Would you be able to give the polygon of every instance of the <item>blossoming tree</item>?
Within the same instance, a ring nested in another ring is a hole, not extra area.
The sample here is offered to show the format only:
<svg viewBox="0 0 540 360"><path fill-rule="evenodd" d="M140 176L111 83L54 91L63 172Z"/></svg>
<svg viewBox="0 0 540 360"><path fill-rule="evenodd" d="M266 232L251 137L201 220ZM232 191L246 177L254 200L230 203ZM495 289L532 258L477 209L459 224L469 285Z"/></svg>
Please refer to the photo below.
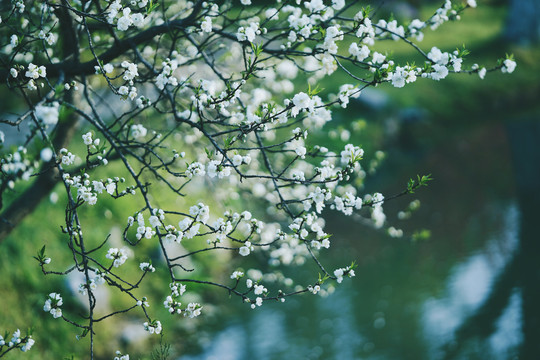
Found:
<svg viewBox="0 0 540 360"><path fill-rule="evenodd" d="M466 49L449 52L420 48L424 32L434 30L448 20L458 20L465 8L476 7L475 1L444 3L430 18L402 24L382 19L362 4L341 0L281 1L257 7L248 0L218 2L153 0L16 0L2 4L0 16L0 78L4 91L9 91L10 106L1 115L1 241L56 187L65 193L65 218L54 219L72 266L57 268L43 246L36 256L44 275L82 274L78 291L87 298L87 312L81 316L61 311L67 294L56 288L43 298L43 310L73 325L82 337L89 337L88 357L93 359L96 345L92 340L102 321L118 314L137 313L145 330L152 334L161 334L162 324L139 289L161 269L171 285L162 290L162 304L172 316L196 317L204 313L204 304L182 300L193 283L219 288L255 308L269 301L284 301L293 294L324 292L325 283L354 276L354 264L331 270L324 265L324 254L332 244L321 214L326 207L349 216L360 211L377 227L384 227L383 194L361 194L353 184L365 176L361 163L364 151L353 143L336 150L328 143L317 144L312 140L332 118L332 108L345 107L366 88L385 83L400 88L425 77L426 81L441 81L451 73L477 73L482 79L488 71L513 72L516 63L508 56L491 69L464 63ZM102 199L129 200L128 216L122 221L121 244L112 245L108 233L93 234L91 219L85 217L86 207L99 207ZM234 265L228 276L214 279L198 277L190 258L220 253ZM0 358L16 349L27 351L35 341L14 328L0 337ZM130 298L130 305L103 313L96 308L100 300L96 293L100 286ZM311 284L303 284L283 275L279 268L299 265L311 260L318 269ZM422 61L399 63L389 57L392 41L404 42L413 48ZM242 261L255 255L273 268L266 273L242 270ZM347 75L350 82L322 91L315 84L338 73ZM400 195L410 193L427 182L428 176L411 180ZM148 247L159 248L159 260L152 263ZM389 52L374 50L383 39ZM402 236L401 230L389 228L391 236ZM129 358L118 352L118 359Z"/></svg>

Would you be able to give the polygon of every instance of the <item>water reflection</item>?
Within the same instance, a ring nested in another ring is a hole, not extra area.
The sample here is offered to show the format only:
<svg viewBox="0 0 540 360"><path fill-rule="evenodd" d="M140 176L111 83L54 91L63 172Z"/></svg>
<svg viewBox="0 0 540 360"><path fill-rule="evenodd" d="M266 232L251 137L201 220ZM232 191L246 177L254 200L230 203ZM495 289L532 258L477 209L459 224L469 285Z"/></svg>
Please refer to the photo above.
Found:
<svg viewBox="0 0 540 360"><path fill-rule="evenodd" d="M513 260L519 244L519 212L516 204L498 208L501 227L493 230L492 237L480 247L453 265L449 271L442 292L436 286L430 289L418 288L418 275L414 264L416 256L412 252L407 261L411 276L407 282L390 278L378 277L375 281L368 279L376 272L373 263L362 265L358 272L359 278L344 284L328 297L309 296L293 299L284 304L268 304L253 311L245 307L231 319L227 319L225 328L212 336L212 340L202 346L203 352L197 355L180 356L180 360L243 359L419 359L474 358L509 359L522 341L521 330L521 293L517 289L513 292L502 314L495 319L495 326L488 338L481 346L472 348L464 342L456 347L461 330L489 298L496 281ZM386 251L388 258L381 261L395 261L404 255ZM478 216L473 222L481 220L482 216ZM491 205L489 212L494 212Z"/></svg>
<svg viewBox="0 0 540 360"><path fill-rule="evenodd" d="M245 331L244 327L238 324L229 326L214 336L212 343L205 346L206 351L198 356L185 356L180 359L189 360L201 359L212 360L233 360L245 358L246 353L245 348L246 331Z"/></svg>
<svg viewBox="0 0 540 360"><path fill-rule="evenodd" d="M291 359L326 359L330 357L342 359L353 359L362 346L369 350L374 346L366 341L358 332L354 317L350 316L354 311L350 295L345 291L339 291L327 299L313 298L316 311L310 315L293 311L289 311L282 306L271 304L260 309L240 321L231 322L225 329L216 334L212 341L204 346L204 352L198 355L188 355L178 358L184 360L197 360L201 359L210 360L256 359L265 360L290 358ZM292 308L296 308L303 302L291 301Z"/></svg>
<svg viewBox="0 0 540 360"><path fill-rule="evenodd" d="M511 359L513 357L517 358L518 347L522 344L523 340L522 331L522 292L516 289L512 294L508 305L503 314L497 322L497 331L488 339L492 350L492 359Z"/></svg>
<svg viewBox="0 0 540 360"><path fill-rule="evenodd" d="M335 246L325 259L327 268L336 268L353 259L358 263L357 278L345 280L329 297L303 296L288 300L285 304L267 304L252 311L245 304L227 303L223 308L232 309L231 316L218 319L223 325L220 330L209 329L209 341L202 344L200 354L180 356L180 360L226 359L415 359L511 359L519 355L521 359L535 359L539 344L536 311L534 274L538 274L538 245L535 222L536 205L529 189L524 196L516 196L513 190L509 145L500 126L495 125L452 139L436 148L414 153L408 161L404 156L375 179L378 187L395 185L397 178L408 178L411 174L432 172L436 180L426 191L417 194L424 205L411 221L402 224L405 230L428 226L433 234L431 241L412 244L408 241L393 239L328 212L327 221ZM387 209L391 219L409 200L395 206L389 203Z"/></svg>
<svg viewBox="0 0 540 360"><path fill-rule="evenodd" d="M457 264L451 272L444 296L440 298L428 298L423 305L423 320L424 335L429 346L431 358L443 358L445 354L442 348L447 344L452 344L463 339L455 339L454 334L466 321L470 317L477 313L479 309L488 299L494 284L497 279L515 256L519 243L519 217L517 205L512 205L504 212L503 226L498 236L489 240L482 248ZM489 344L490 359L508 359L509 350L514 350L521 342L521 324L519 320L521 316L521 300L520 293L516 291L512 296L508 306L501 317L496 327L495 333L490 337Z"/></svg>

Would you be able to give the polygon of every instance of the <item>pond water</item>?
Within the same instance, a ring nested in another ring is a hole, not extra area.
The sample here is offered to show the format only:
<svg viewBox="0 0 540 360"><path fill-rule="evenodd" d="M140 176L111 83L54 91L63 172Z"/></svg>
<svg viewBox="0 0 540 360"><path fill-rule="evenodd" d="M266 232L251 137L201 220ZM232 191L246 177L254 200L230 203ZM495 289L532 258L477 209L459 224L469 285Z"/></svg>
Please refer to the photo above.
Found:
<svg viewBox="0 0 540 360"><path fill-rule="evenodd" d="M464 134L453 134L440 144L413 150L397 147L390 151L388 158L398 158L395 162L386 164L367 185L389 194L398 192L409 177L430 172L435 179L429 187L411 197L399 199L386 205L389 221L409 233L415 229L428 228L432 234L430 240L415 242L405 239L395 239L330 212L326 214L328 230L333 234L333 250L325 260L330 269L354 260L358 265L355 278L346 280L331 294L325 297L309 295L295 297L282 304L269 303L252 311L249 306L232 301L225 306L234 308L229 315L220 316L203 333L199 353L182 355L180 360L273 359L503 359L534 358L535 349L527 349L525 338L540 336L540 330L523 330L525 317L524 288L518 280L527 276L518 264L537 261L538 253L522 252L520 245L523 214L514 185L509 143L502 124L480 126ZM398 220L395 214L415 198L420 198L422 206L408 221Z"/></svg>

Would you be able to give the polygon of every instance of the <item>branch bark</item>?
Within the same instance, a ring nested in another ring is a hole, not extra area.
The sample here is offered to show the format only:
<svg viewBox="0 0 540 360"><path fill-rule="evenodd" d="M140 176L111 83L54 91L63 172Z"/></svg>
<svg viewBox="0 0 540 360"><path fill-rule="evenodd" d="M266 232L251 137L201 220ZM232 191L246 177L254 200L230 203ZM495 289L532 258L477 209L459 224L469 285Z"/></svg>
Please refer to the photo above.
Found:
<svg viewBox="0 0 540 360"><path fill-rule="evenodd" d="M31 186L18 196L0 215L0 241L1 243L25 217L33 212L39 204L53 189L60 179L58 170L49 163L42 166L40 174ZM71 58L72 60L46 66L48 77L52 78L64 75L67 83L76 75L88 75L94 73L94 68L96 64L94 60L82 63L79 62L78 41L68 6L57 8L63 42L62 47L64 58ZM190 15L183 19L176 20L152 27L136 35L117 42L109 49L98 57L106 64L134 47L150 40L173 29L182 29L193 24L202 7L202 1L197 1ZM55 130L53 145L56 150L67 147L74 135L76 130L78 117L75 113L71 113L64 118L60 120ZM5 82L9 74L9 69L0 69L0 82ZM69 103L73 103L73 96L71 92L66 92L64 100Z"/></svg>
<svg viewBox="0 0 540 360"><path fill-rule="evenodd" d="M200 11L202 2L200 0L194 7L192 13L185 18L167 22L161 25L154 26L133 36L118 41L110 48L97 57L104 63L107 63L122 55L134 47L154 39L155 37L166 33L173 29L184 29L188 26L193 25L196 18ZM78 62L77 59L76 59L53 64L45 65L48 78L58 77L61 72L66 76L66 78L83 75L89 75L95 73L94 66L97 65L94 59L83 63ZM9 76L10 69L0 69L0 83L5 83Z"/></svg>
<svg viewBox="0 0 540 360"><path fill-rule="evenodd" d="M34 183L13 201L0 215L0 242L2 242L21 221L28 215L33 212L40 202L49 194L60 179L58 169L50 162L42 165L38 176ZM77 64L79 57L77 36L74 29L71 17L67 9L64 8L59 10L58 14L63 40L62 47L63 53L66 57L71 56L74 60L74 64ZM67 146L71 141L75 133L77 124L77 117L75 113L69 113L65 117L60 119L56 127L52 143L54 149L58 150ZM73 93L68 91L64 96L64 101L73 102ZM70 82L72 78L71 76L65 76L66 81Z"/></svg>

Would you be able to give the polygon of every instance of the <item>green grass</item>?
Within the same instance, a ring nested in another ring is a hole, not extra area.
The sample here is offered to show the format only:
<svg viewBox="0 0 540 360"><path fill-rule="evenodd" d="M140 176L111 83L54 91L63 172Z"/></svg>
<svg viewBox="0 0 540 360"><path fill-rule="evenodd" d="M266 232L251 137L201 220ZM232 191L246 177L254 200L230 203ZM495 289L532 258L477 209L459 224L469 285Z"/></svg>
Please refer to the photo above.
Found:
<svg viewBox="0 0 540 360"><path fill-rule="evenodd" d="M36 342L34 349L26 355L28 359L54 359L72 354L85 354L88 348L88 338L77 341L75 337L80 331L61 320L54 318L41 310L49 292L60 292L64 299L63 313L69 318L78 320L86 311L70 292L63 276L51 275L43 276L37 261L33 258L42 246L46 245L46 256L52 258L52 262L46 266L47 270L64 271L72 264L72 255L66 245L69 237L60 231L65 210L62 204L66 204L66 195L62 185L58 185L54 191L60 196L56 205L45 199L0 245L0 271L3 280L0 295L2 302L2 331L32 328ZM142 273L137 265L152 258L157 271L148 275L151 279L143 282L141 288L134 293L139 297L147 296L151 304L150 314L161 321L166 328L174 328L179 319L168 314L162 305L170 280L165 264L158 260L159 249L157 241L144 239L134 250L134 256L116 272L134 283ZM96 206L84 205L78 208L87 249L99 245L110 233L121 233L128 217L143 206L139 196L128 196L115 200L103 193ZM97 325L96 350L98 357L107 358L121 345L115 339L120 328L116 324L131 321L139 322L140 328L145 320L141 311L134 310L126 316L118 316ZM214 276L209 272L224 272L216 264L221 263L216 255L197 258L196 272L188 275L204 279ZM180 197L175 198L157 190L154 203L169 208L179 207L183 209L192 205ZM118 310L134 305L132 299L110 288L110 308ZM104 264L111 262L104 257L108 248L127 246L119 239L109 241L102 250L92 255ZM188 201L203 200L211 206L219 208L215 201L195 189ZM187 286L195 301L203 292L199 286ZM106 172L119 174L121 164L109 163ZM198 247L204 239L183 242L188 249ZM148 341L130 346L134 348L148 348ZM99 178L101 170L92 175L92 179ZM169 219L174 225L179 219ZM75 359L86 357L77 355ZM151 338L150 343L157 339Z"/></svg>

